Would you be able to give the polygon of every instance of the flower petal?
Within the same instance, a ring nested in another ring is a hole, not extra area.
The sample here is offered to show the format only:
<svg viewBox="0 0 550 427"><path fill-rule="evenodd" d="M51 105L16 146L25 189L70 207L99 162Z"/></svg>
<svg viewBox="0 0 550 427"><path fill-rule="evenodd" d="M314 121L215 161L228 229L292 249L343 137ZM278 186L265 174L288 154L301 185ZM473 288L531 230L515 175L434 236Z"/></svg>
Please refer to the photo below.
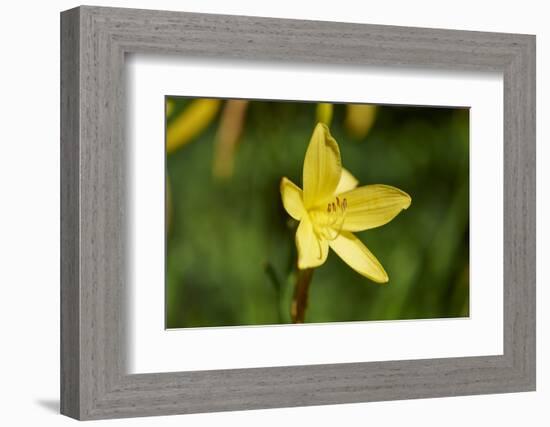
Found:
<svg viewBox="0 0 550 427"><path fill-rule="evenodd" d="M378 184L364 186L341 194L339 197L346 200L347 206L343 226L343 230L352 231L361 231L381 226L389 222L404 209L407 209L411 203L411 197L406 193L392 186Z"/></svg>
<svg viewBox="0 0 550 427"><path fill-rule="evenodd" d="M313 229L312 223L306 213L302 218L296 233L296 243L298 251L298 268L301 269L313 268L322 265L326 260L328 253L328 244L326 240L318 238Z"/></svg>
<svg viewBox="0 0 550 427"><path fill-rule="evenodd" d="M305 157L303 171L303 181L304 203L306 209L310 208L325 202L333 197L341 175L341 161L339 148L335 140L330 134L328 127L322 123L318 123L315 128L310 141Z"/></svg>
<svg viewBox="0 0 550 427"><path fill-rule="evenodd" d="M281 178L280 188L281 196L284 208L291 217L297 220L301 219L303 215L305 210L303 205L302 194L302 190L291 181L285 177Z"/></svg>
<svg viewBox="0 0 550 427"><path fill-rule="evenodd" d="M343 261L360 274L378 283L387 283L389 279L387 274L378 260L356 236L350 232L343 231L337 238L329 242L330 246L339 256Z"/></svg>
<svg viewBox="0 0 550 427"><path fill-rule="evenodd" d="M357 187L359 182L346 168L342 168L340 180L336 189L334 193L338 194L349 191Z"/></svg>

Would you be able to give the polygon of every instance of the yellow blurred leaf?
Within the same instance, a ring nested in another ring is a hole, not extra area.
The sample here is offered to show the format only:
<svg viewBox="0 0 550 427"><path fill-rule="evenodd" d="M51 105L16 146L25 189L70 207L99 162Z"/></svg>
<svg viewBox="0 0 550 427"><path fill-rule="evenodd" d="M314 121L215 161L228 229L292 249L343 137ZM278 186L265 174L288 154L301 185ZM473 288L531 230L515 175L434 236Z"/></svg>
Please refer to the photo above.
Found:
<svg viewBox="0 0 550 427"><path fill-rule="evenodd" d="M166 150L168 155L189 142L207 128L207 127L214 119L221 105L221 100L215 99L200 99L193 100L187 108L181 112L179 116L174 119L167 128L166 137Z"/></svg>

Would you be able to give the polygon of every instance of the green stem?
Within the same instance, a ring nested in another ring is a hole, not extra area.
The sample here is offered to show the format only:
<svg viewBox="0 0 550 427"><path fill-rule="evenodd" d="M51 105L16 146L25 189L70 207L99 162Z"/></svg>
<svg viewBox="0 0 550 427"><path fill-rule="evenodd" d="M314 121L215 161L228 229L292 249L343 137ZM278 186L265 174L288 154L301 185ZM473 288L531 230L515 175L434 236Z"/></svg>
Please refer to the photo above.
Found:
<svg viewBox="0 0 550 427"><path fill-rule="evenodd" d="M291 307L291 317L293 323L304 323L306 310L307 308L309 293L309 288L313 275L314 269L306 269L304 270L298 270L298 271Z"/></svg>

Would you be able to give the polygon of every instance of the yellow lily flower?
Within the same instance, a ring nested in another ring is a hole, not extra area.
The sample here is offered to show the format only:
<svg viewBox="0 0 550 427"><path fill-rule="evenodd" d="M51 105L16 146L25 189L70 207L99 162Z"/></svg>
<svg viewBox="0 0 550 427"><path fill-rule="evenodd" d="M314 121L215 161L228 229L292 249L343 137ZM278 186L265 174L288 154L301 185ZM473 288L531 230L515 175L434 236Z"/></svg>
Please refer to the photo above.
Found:
<svg viewBox="0 0 550 427"><path fill-rule="evenodd" d="M411 198L408 194L394 187L386 185L368 185L357 188L358 182L351 173L342 167L339 147L326 125L318 123L314 130L305 156L303 168L303 190L283 176L280 187L283 205L290 216L300 222L296 234L296 243L298 251L298 268L302 270L318 267L326 261L330 247L343 261L360 274L378 283L386 283L390 279L378 260L353 233L381 226L387 223L403 210L410 206Z"/></svg>

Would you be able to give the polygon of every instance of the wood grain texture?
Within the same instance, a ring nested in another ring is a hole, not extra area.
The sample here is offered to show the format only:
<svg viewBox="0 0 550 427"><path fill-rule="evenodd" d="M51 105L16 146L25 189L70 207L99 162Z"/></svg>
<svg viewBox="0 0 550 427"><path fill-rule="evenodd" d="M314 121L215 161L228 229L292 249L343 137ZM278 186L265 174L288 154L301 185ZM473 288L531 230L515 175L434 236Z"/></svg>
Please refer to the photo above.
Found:
<svg viewBox="0 0 550 427"><path fill-rule="evenodd" d="M65 13L61 21L61 78L62 98L60 115L61 119L60 135L61 139L60 155L61 171L61 204L60 208L61 218L61 246L61 337L60 341L61 366L60 375L61 397L61 412L73 417L78 417L80 413L80 393L79 320L80 316L79 307L80 293L79 282L79 163L79 98L80 94L79 77L79 10L72 10Z"/></svg>
<svg viewBox="0 0 550 427"><path fill-rule="evenodd" d="M62 13L61 180L62 311L61 344L61 407L64 414L79 419L93 419L327 404L535 390L535 36L245 17L109 8L82 7ZM225 370L129 375L125 369L126 345L125 305L129 274L126 254L129 236L126 222L127 196L127 145L124 137L125 105L124 56L130 53L168 54L243 60L286 61L295 64L319 63L324 67L374 65L444 69L501 71L504 77L504 355L494 356Z"/></svg>

